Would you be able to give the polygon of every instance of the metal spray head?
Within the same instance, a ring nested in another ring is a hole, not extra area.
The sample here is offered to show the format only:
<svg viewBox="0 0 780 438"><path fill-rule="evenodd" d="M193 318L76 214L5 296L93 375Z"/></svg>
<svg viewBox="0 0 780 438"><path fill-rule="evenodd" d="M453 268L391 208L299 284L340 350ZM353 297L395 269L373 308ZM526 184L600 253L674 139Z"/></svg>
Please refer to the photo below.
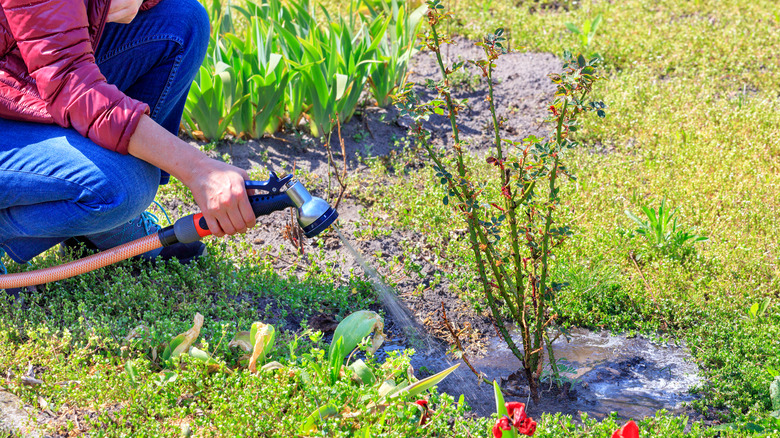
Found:
<svg viewBox="0 0 780 438"><path fill-rule="evenodd" d="M296 206L299 225L303 230L306 237L313 237L318 235L329 227L338 217L338 213L324 200L320 198L311 196L303 185L297 181L293 181L285 192Z"/></svg>

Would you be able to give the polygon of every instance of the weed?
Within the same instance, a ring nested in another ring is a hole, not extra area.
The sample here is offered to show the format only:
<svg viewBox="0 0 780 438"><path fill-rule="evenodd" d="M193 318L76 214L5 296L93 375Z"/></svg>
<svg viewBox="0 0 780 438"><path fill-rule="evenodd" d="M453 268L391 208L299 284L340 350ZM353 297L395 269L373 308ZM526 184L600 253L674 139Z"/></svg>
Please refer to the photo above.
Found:
<svg viewBox="0 0 780 438"><path fill-rule="evenodd" d="M482 82L482 76L478 74L473 73L467 69L463 68L453 72L450 76L451 85L454 90L463 90L471 92L476 91Z"/></svg>
<svg viewBox="0 0 780 438"><path fill-rule="evenodd" d="M657 209L647 206L640 207L647 220L641 219L629 211L624 212L638 227L633 231L638 235L644 237L652 250L664 256L681 259L691 255L694 251L694 243L708 241L707 237L694 234L693 229L678 227L677 209L669 209L666 205L666 198L663 198Z"/></svg>
<svg viewBox="0 0 780 438"><path fill-rule="evenodd" d="M571 32L578 36L580 48L583 52L587 52L591 44L602 21L602 15L598 14L593 20L588 19L584 20L581 27L578 26L570 22L565 23L566 28Z"/></svg>
<svg viewBox="0 0 780 438"><path fill-rule="evenodd" d="M353 141L360 143L364 141L369 138L370 135L368 131L362 129L355 132L352 137Z"/></svg>

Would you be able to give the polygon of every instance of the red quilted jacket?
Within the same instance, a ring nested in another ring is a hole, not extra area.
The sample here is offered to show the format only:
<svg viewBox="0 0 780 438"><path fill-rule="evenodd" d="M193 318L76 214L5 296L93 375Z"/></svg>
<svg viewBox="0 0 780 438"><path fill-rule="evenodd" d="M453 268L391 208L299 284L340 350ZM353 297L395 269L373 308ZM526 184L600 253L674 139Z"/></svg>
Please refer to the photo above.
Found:
<svg viewBox="0 0 780 438"><path fill-rule="evenodd" d="M0 0L0 117L10 119L43 123L55 123L64 127L72 127L101 146L127 155L128 142L143 115L150 109L146 104L130 98L106 81L96 65L93 51L102 34L111 0ZM161 0L145 0L140 10L149 9Z"/></svg>

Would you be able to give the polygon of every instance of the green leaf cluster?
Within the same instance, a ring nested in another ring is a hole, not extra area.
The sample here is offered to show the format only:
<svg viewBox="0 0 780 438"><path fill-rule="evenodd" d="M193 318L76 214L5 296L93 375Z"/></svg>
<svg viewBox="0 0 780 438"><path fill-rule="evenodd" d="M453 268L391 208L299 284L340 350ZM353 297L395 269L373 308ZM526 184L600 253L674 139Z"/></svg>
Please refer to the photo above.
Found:
<svg viewBox="0 0 780 438"><path fill-rule="evenodd" d="M230 133L239 138L258 138L265 133L273 133L286 125L296 129L302 124L306 125L313 136L318 138L326 135L339 123L347 122L354 114L367 83L379 106L387 105L391 93L406 79L408 62L416 51L415 39L423 14L423 7L408 12L397 0L383 0L363 5L359 0L350 4L348 18L332 15L321 6L318 10L310 0L265 0L261 2L247 2L245 6L231 6L223 12L220 2L215 2L212 12L213 31L206 59L188 95L184 116L184 125L190 134L203 140L217 140Z"/></svg>
<svg viewBox="0 0 780 438"><path fill-rule="evenodd" d="M695 243L707 241L707 237L696 234L689 228L684 228L679 225L677 215L678 209L671 209L666 206L666 198L663 198L657 209L647 206L642 206L641 209L644 214L645 218L641 218L626 209L625 213L638 227L633 231L638 235L644 237L652 249L660 254L674 258L683 258L693 253Z"/></svg>

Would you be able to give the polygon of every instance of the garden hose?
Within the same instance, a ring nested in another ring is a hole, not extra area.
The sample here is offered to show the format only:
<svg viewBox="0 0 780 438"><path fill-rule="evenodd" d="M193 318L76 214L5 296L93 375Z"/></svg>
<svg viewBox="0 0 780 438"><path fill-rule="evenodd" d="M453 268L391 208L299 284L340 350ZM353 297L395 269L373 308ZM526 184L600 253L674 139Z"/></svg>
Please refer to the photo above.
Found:
<svg viewBox="0 0 780 438"><path fill-rule="evenodd" d="M70 278L159 248L177 243L188 243L196 241L211 234L201 212L180 218L172 225L164 228L155 233L104 251L60 265L27 272L0 275L0 289L16 288L37 285ZM245 181L247 190L261 190L268 193L249 196L250 204L256 217L264 216L291 207L296 208L298 222L307 238L316 236L329 227L338 217L338 213L323 199L311 196L301 183L293 180L291 174L280 179L273 171L267 181Z"/></svg>
<svg viewBox="0 0 780 438"><path fill-rule="evenodd" d="M152 234L107 250L89 256L60 265L27 272L0 275L0 289L15 288L43 284L68 278L110 265L125 259L139 255L163 246L157 234Z"/></svg>

